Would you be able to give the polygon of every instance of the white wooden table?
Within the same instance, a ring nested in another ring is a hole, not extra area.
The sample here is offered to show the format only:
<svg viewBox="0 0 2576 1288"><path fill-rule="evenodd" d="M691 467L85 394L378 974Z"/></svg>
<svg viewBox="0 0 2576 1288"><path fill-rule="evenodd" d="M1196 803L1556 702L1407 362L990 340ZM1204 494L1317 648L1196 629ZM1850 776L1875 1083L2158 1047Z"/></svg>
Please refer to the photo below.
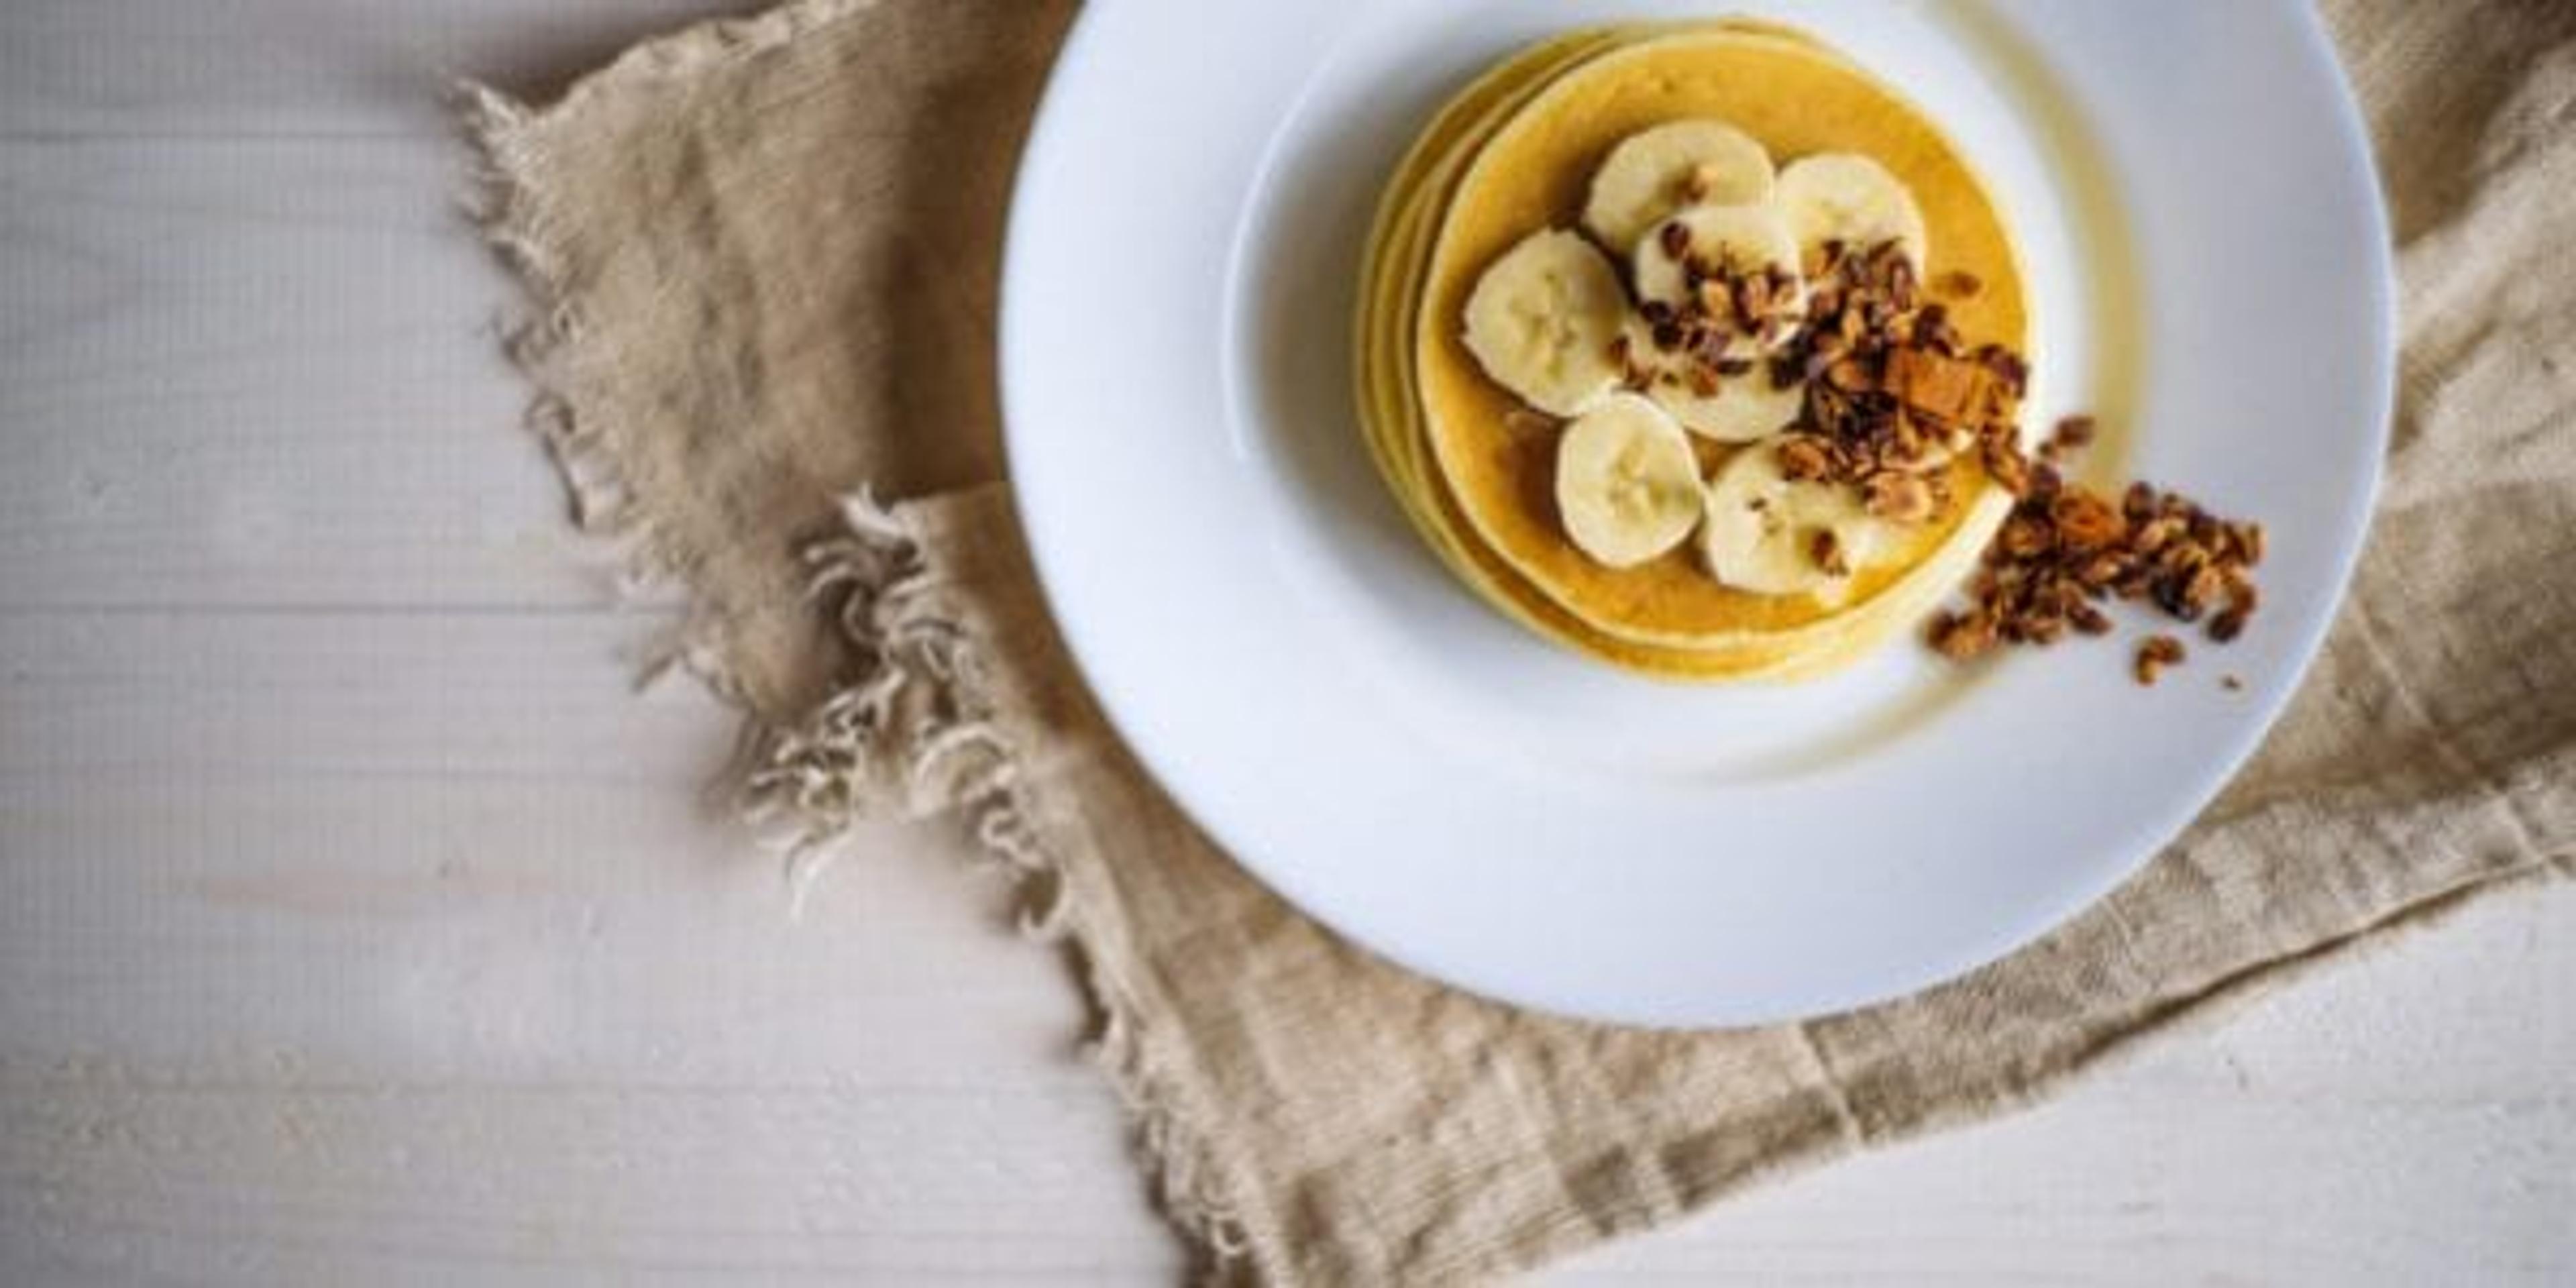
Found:
<svg viewBox="0 0 2576 1288"><path fill-rule="evenodd" d="M1000 928L1001 891L952 864L847 863L792 925L773 873L695 794L727 749L727 717L684 684L637 696L628 659L671 611L618 600L609 558L575 540L494 341L508 288L454 212L463 160L437 101L452 74L540 86L710 5L707 0L8 0L0 6L0 1282L405 1283L712 1280L1167 1282L1179 1264L1128 1162L1112 1096L1071 1052L1079 1009L1058 965ZM1560 1270L1557 1282L2568 1282L2576 1257L2576 893L2490 904L2133 1062L2048 1109L1792 1181Z"/></svg>

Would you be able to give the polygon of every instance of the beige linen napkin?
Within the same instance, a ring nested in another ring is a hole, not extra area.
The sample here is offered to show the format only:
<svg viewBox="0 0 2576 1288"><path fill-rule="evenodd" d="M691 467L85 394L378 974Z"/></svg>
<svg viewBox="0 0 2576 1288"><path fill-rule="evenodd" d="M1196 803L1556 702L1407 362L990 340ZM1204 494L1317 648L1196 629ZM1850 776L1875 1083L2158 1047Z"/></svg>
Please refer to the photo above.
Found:
<svg viewBox="0 0 2576 1288"><path fill-rule="evenodd" d="M997 243L1016 146L1070 8L1062 1L804 0L753 20L704 26L636 49L543 111L476 89L467 106L488 167L486 227L522 273L536 308L518 351L586 524L633 542L639 569L679 579L697 608L684 658L748 713L748 805L814 856L854 817L955 814L1028 877L1034 919L1069 938L1103 1020L1098 1050L1129 1104L1167 1208L1212 1277L1324 1283L1440 1282L1494 1275L1674 1218L1751 1180L2025 1103L2128 1044L2481 891L2568 874L2576 835L2576 337L2576 260L2551 232L2576 227L2576 8L2549 0L2471 5L2335 0L2330 15L2377 130L2401 242L2406 358L2391 469L2370 551L2332 643L2263 754L2189 833L2114 897L2007 961L1904 1001L1801 1025L1701 1034L1639 1032L1535 1016L1449 991L1357 953L1265 892L1208 845L1128 758L1079 687L1034 593L998 471L991 350Z"/></svg>

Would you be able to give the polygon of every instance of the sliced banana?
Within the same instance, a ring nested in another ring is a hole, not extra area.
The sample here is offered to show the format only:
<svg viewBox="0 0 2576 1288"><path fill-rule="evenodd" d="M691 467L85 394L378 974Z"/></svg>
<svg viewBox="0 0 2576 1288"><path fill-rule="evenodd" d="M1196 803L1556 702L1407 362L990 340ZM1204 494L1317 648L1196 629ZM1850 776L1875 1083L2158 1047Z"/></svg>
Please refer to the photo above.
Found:
<svg viewBox="0 0 2576 1288"><path fill-rule="evenodd" d="M1630 136L1614 147L1595 174L1583 219L1586 226L1609 247L1629 247L1679 209L1695 205L1759 204L1771 199L1775 178L1773 163L1762 145L1732 126L1714 119L1672 121Z"/></svg>
<svg viewBox="0 0 2576 1288"><path fill-rule="evenodd" d="M1880 163L1866 156L1852 153L1825 153L1802 158L1780 171L1773 202L1786 218L1801 252L1814 258L1826 241L1839 241L1857 250L1890 240L1898 241L1919 276L1927 262L1929 247L1925 220L1910 190Z"/></svg>
<svg viewBox="0 0 2576 1288"><path fill-rule="evenodd" d="M1803 382L1785 389L1774 388L1766 365L1757 363L1749 373L1719 379L1714 395L1702 395L1685 375L1674 382L1657 381L1649 389L1649 396L1686 429L1718 442L1745 443L1766 437L1787 427L1799 417L1805 399Z"/></svg>
<svg viewBox="0 0 2576 1288"><path fill-rule="evenodd" d="M1568 537L1589 557L1612 568L1628 568L1652 559L1683 543L1703 516L1704 496L1695 455L1683 430L1653 402L1629 392L1608 397L1565 428L1558 446L1555 497Z"/></svg>
<svg viewBox="0 0 2576 1288"><path fill-rule="evenodd" d="M1803 314L1805 293L1797 243L1788 224L1773 204L1698 206L1680 212L1651 229L1637 241L1632 259L1639 298L1677 306L1685 303L1689 287L1683 261L1690 256L1742 273L1773 269L1790 279L1782 306L1793 317ZM1748 357L1763 348L1749 335L1737 335L1728 352ZM1795 328L1781 327L1773 344L1786 340ZM1666 232L1675 225L1684 231L1679 239ZM1673 253L1676 243L1683 247L1681 255Z"/></svg>
<svg viewBox="0 0 2576 1288"><path fill-rule="evenodd" d="M1485 270L1465 308L1465 342L1489 376L1537 409L1558 416L1576 416L1615 388L1624 374L1611 358L1610 348L1625 324L1627 302L1615 268L1589 241L1572 231L1550 229L1526 237Z"/></svg>
<svg viewBox="0 0 2576 1288"><path fill-rule="evenodd" d="M1708 485L1701 546L1709 570L1721 583L1754 593L1770 595L1812 594L1832 604L1848 593L1852 575L1884 557L1894 542L1891 529L1865 512L1856 489L1844 484L1789 480L1780 471L1777 452L1765 444L1739 451Z"/></svg>

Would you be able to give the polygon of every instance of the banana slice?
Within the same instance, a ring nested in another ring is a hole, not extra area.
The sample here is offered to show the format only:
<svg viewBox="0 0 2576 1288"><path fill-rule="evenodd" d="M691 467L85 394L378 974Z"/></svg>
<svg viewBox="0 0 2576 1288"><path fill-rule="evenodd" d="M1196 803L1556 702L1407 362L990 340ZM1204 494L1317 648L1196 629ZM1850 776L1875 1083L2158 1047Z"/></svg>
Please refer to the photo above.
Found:
<svg viewBox="0 0 2576 1288"><path fill-rule="evenodd" d="M1614 266L1581 235L1552 228L1526 237L1487 269L1472 292L1465 309L1465 344L1492 378L1537 409L1563 418L1578 415L1616 387L1623 375L1609 351L1625 325L1627 301Z"/></svg>
<svg viewBox="0 0 2576 1288"><path fill-rule="evenodd" d="M1866 513L1856 489L1844 484L1790 481L1780 471L1777 452L1763 444L1740 451L1708 486L1701 548L1710 572L1723 584L1767 595L1813 594L1831 604L1847 595L1852 574L1885 556L1895 536L1885 523Z"/></svg>
<svg viewBox="0 0 2576 1288"><path fill-rule="evenodd" d="M1928 258L1928 235L1924 218L1909 189L1876 160L1855 153L1825 153L1802 158L1779 172L1774 202L1789 223L1800 251L1813 258L1826 240L1837 240L1856 250L1892 239L1898 242L1919 276Z"/></svg>
<svg viewBox="0 0 2576 1288"><path fill-rule="evenodd" d="M1758 363L1748 373L1720 378L1713 395L1702 395L1685 374L1673 383L1659 380L1649 387L1649 396L1686 429L1718 442L1743 443L1761 439L1784 429L1797 419L1804 405L1804 382L1785 389L1774 388L1766 365Z"/></svg>
<svg viewBox="0 0 2576 1288"><path fill-rule="evenodd" d="M1683 430L1654 403L1629 392L1608 397L1565 429L1558 445L1555 497L1568 536L1587 556L1611 568L1627 568L1651 560L1684 542L1703 515L1704 496L1695 455Z"/></svg>
<svg viewBox="0 0 2576 1288"><path fill-rule="evenodd" d="M1775 180L1774 165L1762 145L1735 128L1715 119L1673 121L1630 136L1614 147L1595 174L1582 221L1609 247L1629 247L1678 210L1695 205L1759 204L1771 199Z"/></svg>
<svg viewBox="0 0 2576 1288"><path fill-rule="evenodd" d="M1676 306L1685 304L1690 285L1683 263L1691 257L1741 273L1776 270L1790 280L1777 305L1792 319L1803 315L1805 294L1798 245L1787 222L1773 204L1693 207L1652 228L1637 241L1632 259L1639 298ZM1765 348L1751 334L1737 334L1727 348L1730 354L1749 357ZM1796 328L1782 325L1774 335L1773 345L1786 340Z"/></svg>

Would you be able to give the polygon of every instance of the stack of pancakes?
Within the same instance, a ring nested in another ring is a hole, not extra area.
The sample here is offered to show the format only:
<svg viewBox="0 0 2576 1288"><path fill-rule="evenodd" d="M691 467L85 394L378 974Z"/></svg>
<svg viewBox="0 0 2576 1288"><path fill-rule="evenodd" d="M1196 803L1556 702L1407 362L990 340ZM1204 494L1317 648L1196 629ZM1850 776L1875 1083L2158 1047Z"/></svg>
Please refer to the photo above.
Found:
<svg viewBox="0 0 2576 1288"><path fill-rule="evenodd" d="M1822 152L1857 152L1880 162L1910 188L1928 231L1928 277L1961 276L1981 286L1948 312L1965 335L2029 354L2029 320L2017 258L1999 211L1958 150L1915 108L1855 65L1809 38L1774 26L1736 22L1584 29L1522 51L1469 86L1438 113L1393 175L1370 239L1356 337L1362 424L1378 465L1415 526L1448 566L1484 600L1549 639L1640 673L1700 681L1813 677L1851 662L1921 618L1972 566L2010 509L2012 499L1965 456L1947 467L1954 504L1835 594L1759 594L1721 584L1688 545L1631 568L1608 568L1574 548L1554 507L1555 421L1535 416L1483 371L1464 341L1462 315L1481 274L1525 236L1546 228L1576 228L1595 169L1620 140L1665 122L1706 117L1732 123L1783 162ZM1711 472L1733 452L1771 449L1695 442ZM1628 247L1604 248L1623 263Z"/></svg>

